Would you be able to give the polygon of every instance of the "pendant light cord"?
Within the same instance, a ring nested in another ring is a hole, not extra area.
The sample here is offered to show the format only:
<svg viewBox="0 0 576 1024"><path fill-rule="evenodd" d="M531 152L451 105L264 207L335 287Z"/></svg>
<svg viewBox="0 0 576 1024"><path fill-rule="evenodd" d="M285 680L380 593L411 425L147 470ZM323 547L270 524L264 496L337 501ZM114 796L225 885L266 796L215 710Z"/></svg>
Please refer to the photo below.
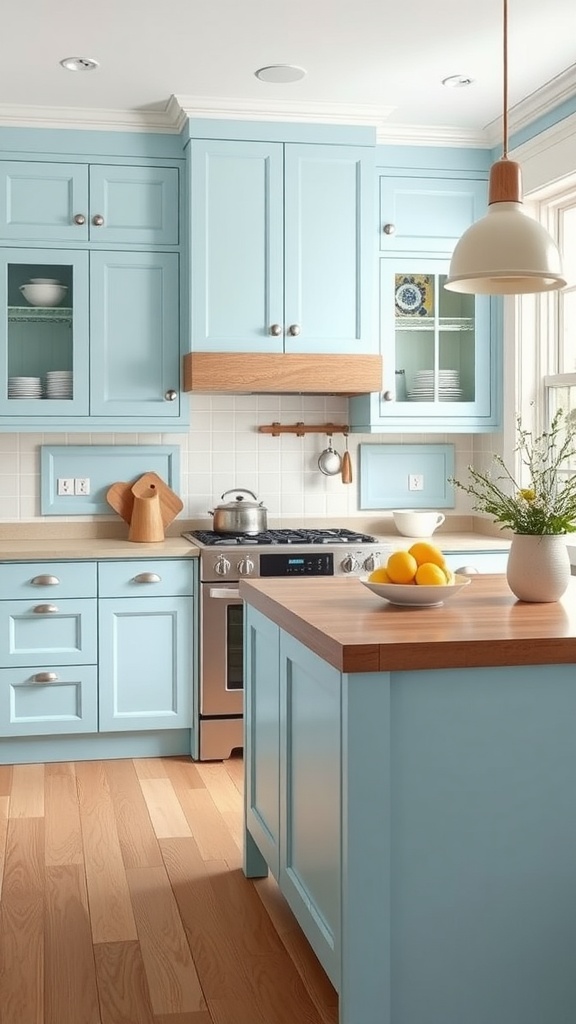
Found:
<svg viewBox="0 0 576 1024"><path fill-rule="evenodd" d="M508 159L508 0L503 0L503 150L502 159Z"/></svg>

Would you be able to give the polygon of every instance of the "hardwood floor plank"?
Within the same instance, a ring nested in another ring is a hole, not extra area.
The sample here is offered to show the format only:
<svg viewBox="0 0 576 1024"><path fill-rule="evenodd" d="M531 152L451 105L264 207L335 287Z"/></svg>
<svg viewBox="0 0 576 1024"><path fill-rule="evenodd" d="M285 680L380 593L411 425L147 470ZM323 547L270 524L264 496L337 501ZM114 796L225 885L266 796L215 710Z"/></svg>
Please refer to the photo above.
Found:
<svg viewBox="0 0 576 1024"><path fill-rule="evenodd" d="M154 779L167 777L163 758L134 758L133 762L136 773L139 779L144 779L149 778Z"/></svg>
<svg viewBox="0 0 576 1024"><path fill-rule="evenodd" d="M192 834L182 807L177 797L171 782L168 778L151 779L145 778L140 780L140 784L156 836L160 838L175 838L188 836Z"/></svg>
<svg viewBox="0 0 576 1024"><path fill-rule="evenodd" d="M171 781L177 794L181 790L200 788L204 788L204 783L198 770L199 766L188 757L180 756L178 757L163 758L163 764L167 775Z"/></svg>
<svg viewBox="0 0 576 1024"><path fill-rule="evenodd" d="M45 782L45 861L46 865L71 864L83 864L82 836L76 777L71 763L72 772L55 771L53 765L46 765Z"/></svg>
<svg viewBox="0 0 576 1024"><path fill-rule="evenodd" d="M38 818L44 816L44 782L45 772L43 764L24 764L13 766L10 808L9 814L11 818Z"/></svg>
<svg viewBox="0 0 576 1024"><path fill-rule="evenodd" d="M208 1010L204 1011L155 1015L154 1020L154 1024L213 1024L213 1020Z"/></svg>
<svg viewBox="0 0 576 1024"><path fill-rule="evenodd" d="M0 797L0 898L1 900L5 860L8 823L9 805L10 799L8 795Z"/></svg>
<svg viewBox="0 0 576 1024"><path fill-rule="evenodd" d="M41 818L18 817L9 820L6 848L4 884L0 906L0 1018L3 1024L44 1024L44 824Z"/></svg>
<svg viewBox="0 0 576 1024"><path fill-rule="evenodd" d="M100 1014L89 916L83 866L76 864L49 865L46 869L45 985L45 1024L100 1024Z"/></svg>
<svg viewBox="0 0 576 1024"><path fill-rule="evenodd" d="M94 947L97 983L99 995L102 1024L155 1024L150 1003L144 967L138 941L101 943Z"/></svg>
<svg viewBox="0 0 576 1024"><path fill-rule="evenodd" d="M237 752L223 762L223 766L234 782L239 792L243 795L244 789L244 762L243 755Z"/></svg>
<svg viewBox="0 0 576 1024"><path fill-rule="evenodd" d="M194 840L190 839L162 839L160 843L167 871L176 900L205 997L241 999L249 986L249 982L243 962L242 950L225 929L225 919L206 871L205 864Z"/></svg>
<svg viewBox="0 0 576 1024"><path fill-rule="evenodd" d="M0 764L0 796L9 796L11 791L12 784L13 766L6 764Z"/></svg>
<svg viewBox="0 0 576 1024"><path fill-rule="evenodd" d="M258 1010L255 1015L251 1006L246 1006L233 1000L221 998L219 999L209 999L208 1002L209 1011L214 1024L271 1024L271 1022L266 1021ZM300 1024L300 1021L294 1020L292 1024Z"/></svg>
<svg viewBox="0 0 576 1024"><path fill-rule="evenodd" d="M242 803L238 799L239 789L226 770L222 772L222 764L198 764L198 772L211 796L217 809L240 850L242 850L243 840L243 810Z"/></svg>
<svg viewBox="0 0 576 1024"><path fill-rule="evenodd" d="M93 943L114 942L138 938L116 826L114 809L103 762L76 762L76 767L88 895L90 904Z"/></svg>
<svg viewBox="0 0 576 1024"><path fill-rule="evenodd" d="M129 760L113 760L106 763L105 769L113 804L117 831L124 864L126 868L163 865L162 857L159 845L152 826L140 784L133 762Z"/></svg>
<svg viewBox="0 0 576 1024"><path fill-rule="evenodd" d="M206 790L189 790L179 794L181 804L192 834L205 861L216 860L220 861L224 860L234 869L242 864L242 849L232 836L214 802L210 793Z"/></svg>
<svg viewBox="0 0 576 1024"><path fill-rule="evenodd" d="M177 906L164 865L157 867L133 868L126 871L140 940L140 946L146 974L152 1007L156 1015L162 1013L206 1010L206 1005Z"/></svg>

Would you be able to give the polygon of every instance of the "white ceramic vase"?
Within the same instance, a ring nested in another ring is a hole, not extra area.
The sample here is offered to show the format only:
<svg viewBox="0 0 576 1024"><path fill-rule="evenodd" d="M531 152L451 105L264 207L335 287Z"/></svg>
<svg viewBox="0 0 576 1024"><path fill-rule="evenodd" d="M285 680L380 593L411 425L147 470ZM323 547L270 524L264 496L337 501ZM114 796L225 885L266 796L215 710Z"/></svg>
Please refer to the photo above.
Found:
<svg viewBox="0 0 576 1024"><path fill-rule="evenodd" d="M571 574L571 570L565 535L525 535L515 534L512 541L508 559L506 573L508 585L518 599L527 602L555 602L566 592Z"/></svg>

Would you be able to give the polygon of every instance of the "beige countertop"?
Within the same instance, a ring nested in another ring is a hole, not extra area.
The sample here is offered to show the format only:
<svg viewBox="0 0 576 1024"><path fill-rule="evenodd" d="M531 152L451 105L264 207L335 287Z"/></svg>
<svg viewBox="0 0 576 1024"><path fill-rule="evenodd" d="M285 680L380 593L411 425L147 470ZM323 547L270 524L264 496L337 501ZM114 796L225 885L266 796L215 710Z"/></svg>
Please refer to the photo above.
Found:
<svg viewBox="0 0 576 1024"><path fill-rule="evenodd" d="M180 537L168 537L163 542L151 543L137 543L119 538L80 538L17 539L0 540L0 561L51 560L141 559L176 558L197 557L199 552L196 547Z"/></svg>

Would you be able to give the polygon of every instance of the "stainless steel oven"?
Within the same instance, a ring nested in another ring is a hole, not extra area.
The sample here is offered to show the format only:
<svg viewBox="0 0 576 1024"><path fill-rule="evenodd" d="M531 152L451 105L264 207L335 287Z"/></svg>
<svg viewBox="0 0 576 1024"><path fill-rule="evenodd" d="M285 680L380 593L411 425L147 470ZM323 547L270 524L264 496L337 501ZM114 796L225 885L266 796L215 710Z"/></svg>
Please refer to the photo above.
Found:
<svg viewBox="0 0 576 1024"><path fill-rule="evenodd" d="M229 757L233 749L243 746L243 607L238 588L238 579L271 576L327 576L359 575L369 572L388 556L389 550L370 536L347 530L271 530L255 535L232 535L206 531L191 531L182 535L200 548L200 608L198 730L200 760L220 760Z"/></svg>

